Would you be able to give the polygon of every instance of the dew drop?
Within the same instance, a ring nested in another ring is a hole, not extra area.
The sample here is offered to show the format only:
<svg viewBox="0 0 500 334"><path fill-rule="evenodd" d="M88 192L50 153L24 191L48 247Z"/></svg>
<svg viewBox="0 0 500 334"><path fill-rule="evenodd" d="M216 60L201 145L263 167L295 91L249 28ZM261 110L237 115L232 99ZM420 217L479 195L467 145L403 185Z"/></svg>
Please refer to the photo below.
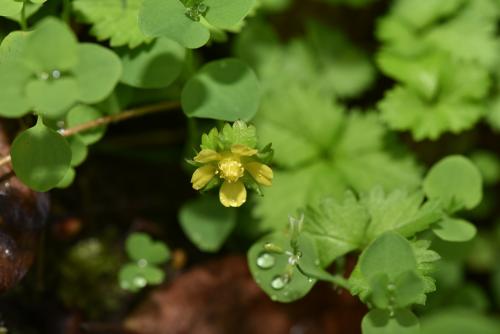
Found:
<svg viewBox="0 0 500 334"><path fill-rule="evenodd" d="M48 80L49 78L49 74L45 72L42 72L39 76L40 79L43 80Z"/></svg>
<svg viewBox="0 0 500 334"><path fill-rule="evenodd" d="M271 287L276 290L280 290L283 289L288 282L288 280L283 276L275 276L271 282Z"/></svg>
<svg viewBox="0 0 500 334"><path fill-rule="evenodd" d="M53 79L59 79L61 76L61 72L58 70L53 70L51 74Z"/></svg>
<svg viewBox="0 0 500 334"><path fill-rule="evenodd" d="M387 285L387 289L390 291L395 291L396 289L396 288L395 284L391 284L393 283Z"/></svg>
<svg viewBox="0 0 500 334"><path fill-rule="evenodd" d="M134 285L141 288L146 286L147 282L143 277L136 277L134 280Z"/></svg>
<svg viewBox="0 0 500 334"><path fill-rule="evenodd" d="M311 283L313 283L314 279L312 278L308 278L308 282Z"/></svg>
<svg viewBox="0 0 500 334"><path fill-rule="evenodd" d="M268 253L262 253L257 259L257 266L262 269L268 269L274 266L275 264L275 257Z"/></svg>
<svg viewBox="0 0 500 334"><path fill-rule="evenodd" d="M148 264L147 260L143 259L140 259L137 263L139 267L143 268L147 266Z"/></svg>

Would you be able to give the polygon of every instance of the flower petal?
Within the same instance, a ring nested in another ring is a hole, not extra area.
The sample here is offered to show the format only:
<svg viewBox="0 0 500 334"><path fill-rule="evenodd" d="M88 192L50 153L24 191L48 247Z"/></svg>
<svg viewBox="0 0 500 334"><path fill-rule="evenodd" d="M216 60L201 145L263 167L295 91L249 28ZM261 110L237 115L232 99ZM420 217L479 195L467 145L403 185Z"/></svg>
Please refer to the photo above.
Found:
<svg viewBox="0 0 500 334"><path fill-rule="evenodd" d="M239 207L246 202L247 192L243 182L239 181L232 183L225 181L221 187L219 194L220 202L226 207Z"/></svg>
<svg viewBox="0 0 500 334"><path fill-rule="evenodd" d="M267 186L271 186L272 184L273 177L273 173L272 169L268 166L264 164L257 162L252 162L245 164L245 168L258 183Z"/></svg>
<svg viewBox="0 0 500 334"><path fill-rule="evenodd" d="M198 162L199 163L206 163L214 161L220 160L221 156L219 153L213 150L209 149L203 149L194 157L194 161Z"/></svg>
<svg viewBox="0 0 500 334"><path fill-rule="evenodd" d="M251 148L245 145L239 144L233 144L231 148L231 152L240 156L252 156L258 153L258 150L254 149Z"/></svg>
<svg viewBox="0 0 500 334"><path fill-rule="evenodd" d="M193 187L195 190L199 190L205 187L215 175L216 169L216 167L211 165L206 165L196 169L192 176L191 182Z"/></svg>

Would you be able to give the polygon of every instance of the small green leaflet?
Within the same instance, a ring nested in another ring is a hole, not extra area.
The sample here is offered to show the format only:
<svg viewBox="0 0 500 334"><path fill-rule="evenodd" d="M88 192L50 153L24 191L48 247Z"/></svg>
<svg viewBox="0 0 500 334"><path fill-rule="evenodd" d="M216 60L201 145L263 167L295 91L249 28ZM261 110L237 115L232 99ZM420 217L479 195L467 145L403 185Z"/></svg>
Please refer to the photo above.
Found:
<svg viewBox="0 0 500 334"><path fill-rule="evenodd" d="M91 31L100 41L109 40L110 46L114 47L123 46L127 46L130 48L134 48L142 44L151 40L151 38L146 37L139 28L138 21L139 10L144 0L73 0L73 7L76 12L84 21L93 25Z"/></svg>

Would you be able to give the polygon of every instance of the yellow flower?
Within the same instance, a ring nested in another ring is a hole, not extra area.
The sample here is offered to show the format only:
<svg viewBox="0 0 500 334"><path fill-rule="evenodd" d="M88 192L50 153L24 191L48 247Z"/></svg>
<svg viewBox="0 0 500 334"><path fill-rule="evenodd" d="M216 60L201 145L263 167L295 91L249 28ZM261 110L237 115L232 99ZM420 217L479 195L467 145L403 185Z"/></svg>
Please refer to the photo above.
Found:
<svg viewBox="0 0 500 334"><path fill-rule="evenodd" d="M247 192L242 179L246 172L258 183L265 186L272 186L273 172L270 167L257 161L252 157L258 153L258 151L241 144L236 144L231 147L230 151L222 152L218 152L208 149L202 149L193 160L204 165L198 168L193 174L191 182L194 189L199 190L205 187L214 177L218 176L223 182L219 192L219 197L222 204L227 207L238 207L246 202Z"/></svg>

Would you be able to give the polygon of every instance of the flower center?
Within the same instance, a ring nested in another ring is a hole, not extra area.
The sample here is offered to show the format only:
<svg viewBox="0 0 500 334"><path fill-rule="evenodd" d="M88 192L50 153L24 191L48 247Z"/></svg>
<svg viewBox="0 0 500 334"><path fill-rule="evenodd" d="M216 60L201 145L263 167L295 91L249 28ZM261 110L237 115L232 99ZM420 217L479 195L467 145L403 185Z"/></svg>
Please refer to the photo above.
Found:
<svg viewBox="0 0 500 334"><path fill-rule="evenodd" d="M233 158L227 158L221 160L218 164L218 168L220 172L220 177L227 180L229 182L235 182L244 175L244 168L242 164L238 161Z"/></svg>

